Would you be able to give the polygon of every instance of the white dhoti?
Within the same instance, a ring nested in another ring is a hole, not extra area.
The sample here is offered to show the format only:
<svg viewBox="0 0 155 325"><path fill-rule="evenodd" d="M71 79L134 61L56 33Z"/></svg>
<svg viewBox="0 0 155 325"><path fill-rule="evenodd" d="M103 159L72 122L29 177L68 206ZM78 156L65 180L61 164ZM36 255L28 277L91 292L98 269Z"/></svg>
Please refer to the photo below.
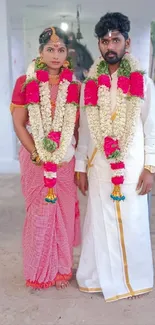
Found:
<svg viewBox="0 0 155 325"><path fill-rule="evenodd" d="M148 213L147 196L143 197L136 194L136 188L137 184L130 184L122 186L122 191L126 198L125 202L113 202L109 195L112 191L112 187L111 183L105 183L102 179L102 175L103 171L101 169L92 167L89 177L89 192L87 212L83 232L83 242L81 256L79 266L77 273L77 280L80 290L86 292L102 292L106 301L111 301L145 293L151 291L153 286L153 269Z"/></svg>

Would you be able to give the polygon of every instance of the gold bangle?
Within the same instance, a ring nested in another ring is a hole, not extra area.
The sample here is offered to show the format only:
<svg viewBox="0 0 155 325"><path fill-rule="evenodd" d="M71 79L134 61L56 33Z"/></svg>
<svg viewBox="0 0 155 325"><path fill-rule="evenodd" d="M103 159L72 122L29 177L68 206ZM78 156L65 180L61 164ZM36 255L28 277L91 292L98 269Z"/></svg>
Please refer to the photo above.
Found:
<svg viewBox="0 0 155 325"><path fill-rule="evenodd" d="M33 164L40 165L40 163L41 161L39 156L38 155L35 159L31 159Z"/></svg>
<svg viewBox="0 0 155 325"><path fill-rule="evenodd" d="M36 160L36 164L40 164L40 160L41 161L39 156L37 156Z"/></svg>
<svg viewBox="0 0 155 325"><path fill-rule="evenodd" d="M40 164L40 160L41 161L36 149L35 148L32 152L30 157L33 164L39 165Z"/></svg>
<svg viewBox="0 0 155 325"><path fill-rule="evenodd" d="M35 154L37 152L36 147L31 153L31 155Z"/></svg>
<svg viewBox="0 0 155 325"><path fill-rule="evenodd" d="M32 155L35 151L36 153L36 148L35 147L31 153Z"/></svg>
<svg viewBox="0 0 155 325"><path fill-rule="evenodd" d="M35 160L38 155L37 151L38 150L34 149L31 154L31 156L30 154L31 160Z"/></svg>

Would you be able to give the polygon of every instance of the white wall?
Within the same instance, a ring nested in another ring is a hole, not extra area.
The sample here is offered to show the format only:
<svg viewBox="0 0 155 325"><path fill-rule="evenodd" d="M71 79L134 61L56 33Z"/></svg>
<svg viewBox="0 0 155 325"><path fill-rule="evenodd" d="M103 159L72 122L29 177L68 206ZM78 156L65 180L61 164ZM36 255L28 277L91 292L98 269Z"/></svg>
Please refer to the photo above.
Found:
<svg viewBox="0 0 155 325"><path fill-rule="evenodd" d="M21 75L25 73L25 49L24 30L24 21L22 17L20 19L20 17L15 20L16 21L11 21L11 52L12 64L12 68L13 86L15 82L19 75Z"/></svg>
<svg viewBox="0 0 155 325"><path fill-rule="evenodd" d="M25 72L25 49L24 30L24 20L22 17L18 17L14 20L11 20L11 33L10 37L11 41L11 58L12 68L11 66L12 72L11 70L12 78L12 87L14 87L16 81L19 76L24 74ZM19 142L13 130L13 135L15 139L15 158L18 159L19 146Z"/></svg>
<svg viewBox="0 0 155 325"><path fill-rule="evenodd" d="M147 72L149 72L150 54L150 32L151 24L150 22L138 21L136 22L134 21L131 26L132 26L131 33L131 44L132 52L140 61L143 69Z"/></svg>
<svg viewBox="0 0 155 325"><path fill-rule="evenodd" d="M7 0L2 0L1 5L0 18L1 28L3 31L1 37L1 48L0 55L1 69L0 90L1 105L0 108L1 113L0 126L0 172L14 172L18 170L18 163L15 158L16 156L16 140L12 124L11 116L9 111L12 80L11 54L11 30L10 21L8 15ZM3 48L2 46L3 43Z"/></svg>

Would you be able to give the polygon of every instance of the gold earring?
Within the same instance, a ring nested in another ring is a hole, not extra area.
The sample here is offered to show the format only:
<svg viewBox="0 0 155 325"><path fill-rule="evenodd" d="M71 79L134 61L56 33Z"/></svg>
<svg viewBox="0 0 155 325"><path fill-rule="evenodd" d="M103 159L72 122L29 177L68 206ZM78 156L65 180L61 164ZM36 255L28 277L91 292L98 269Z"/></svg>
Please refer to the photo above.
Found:
<svg viewBox="0 0 155 325"><path fill-rule="evenodd" d="M64 68L68 68L69 66L69 61L65 60L63 64L63 66Z"/></svg>
<svg viewBox="0 0 155 325"><path fill-rule="evenodd" d="M44 63L43 58L43 56L40 56L40 63Z"/></svg>

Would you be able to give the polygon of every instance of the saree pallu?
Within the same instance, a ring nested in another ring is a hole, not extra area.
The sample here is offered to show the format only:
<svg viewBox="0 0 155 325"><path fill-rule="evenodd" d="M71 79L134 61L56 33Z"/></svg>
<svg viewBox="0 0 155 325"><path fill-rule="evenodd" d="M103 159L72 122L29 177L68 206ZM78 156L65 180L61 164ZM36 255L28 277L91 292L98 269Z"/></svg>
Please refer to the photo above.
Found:
<svg viewBox="0 0 155 325"><path fill-rule="evenodd" d="M54 285L56 281L64 279L67 280L71 279L72 275L73 255L73 246L79 245L80 241L80 226L79 209L77 197L77 189L74 183L74 168L75 162L74 158L68 163L58 169L57 178L57 184L55 189L58 199L55 204L50 204L45 202L45 197L47 193L47 189L44 185L43 171L43 167L34 165L30 160L30 156L24 147L21 147L19 155L21 171L21 181L22 191L25 199L26 211L26 216L23 234L23 248L24 270L24 274L27 286L31 286L37 288L47 288Z"/></svg>

